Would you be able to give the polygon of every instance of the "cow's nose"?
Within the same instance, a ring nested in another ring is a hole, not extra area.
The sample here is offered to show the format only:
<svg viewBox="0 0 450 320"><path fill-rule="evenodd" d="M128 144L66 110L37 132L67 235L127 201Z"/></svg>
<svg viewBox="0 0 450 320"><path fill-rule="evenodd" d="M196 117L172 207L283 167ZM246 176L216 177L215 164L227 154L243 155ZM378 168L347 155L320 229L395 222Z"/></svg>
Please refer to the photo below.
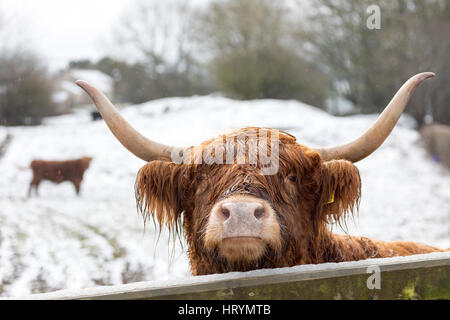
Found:
<svg viewBox="0 0 450 320"><path fill-rule="evenodd" d="M225 220L226 220L232 217L239 219L255 219L253 218L259 219L263 218L265 214L265 210L264 206L260 203L256 202L226 202L222 204L220 211Z"/></svg>

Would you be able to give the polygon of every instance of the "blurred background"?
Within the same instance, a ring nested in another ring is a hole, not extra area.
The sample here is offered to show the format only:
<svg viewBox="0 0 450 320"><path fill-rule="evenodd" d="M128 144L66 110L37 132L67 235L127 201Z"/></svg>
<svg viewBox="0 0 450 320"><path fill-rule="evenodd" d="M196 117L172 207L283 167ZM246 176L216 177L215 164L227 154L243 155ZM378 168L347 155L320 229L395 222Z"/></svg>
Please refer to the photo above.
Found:
<svg viewBox="0 0 450 320"><path fill-rule="evenodd" d="M88 98L73 82L82 78L101 89L122 111L125 117L142 132L161 142L179 145L198 143L231 128L253 125L282 129L294 134L300 143L314 147L338 144L357 137L372 123L404 82L416 73L430 70L438 75L418 88L390 139L373 156L359 164L363 182L363 195L359 217L348 226L348 232L385 240L416 240L443 247L450 247L450 0L283 0L206 0L184 1L95 0L61 1L2 0L0 4L0 296L14 296L32 293L146 280L182 278L190 275L183 239L175 240L149 225L145 233L134 203L134 179L142 163L124 150L98 119ZM70 183L54 184L43 181L39 197L26 197L32 173L27 167L32 159L61 160L77 158L89 155L94 158L83 182L81 196L77 197ZM377 17L369 8L374 5L379 9L379 28L370 28L368 22Z"/></svg>

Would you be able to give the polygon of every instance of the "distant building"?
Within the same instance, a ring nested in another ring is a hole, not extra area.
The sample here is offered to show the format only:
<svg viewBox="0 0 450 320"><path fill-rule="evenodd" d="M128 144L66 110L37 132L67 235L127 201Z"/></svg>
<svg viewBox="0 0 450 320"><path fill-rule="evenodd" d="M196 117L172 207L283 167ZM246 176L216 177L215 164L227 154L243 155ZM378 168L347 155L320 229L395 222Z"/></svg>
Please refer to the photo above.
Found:
<svg viewBox="0 0 450 320"><path fill-rule="evenodd" d="M338 96L327 99L325 103L326 107L326 110L331 114L340 116L341 115L346 115L351 114L357 111L354 104L352 102L345 98L341 96Z"/></svg>
<svg viewBox="0 0 450 320"><path fill-rule="evenodd" d="M114 85L113 78L106 74L98 70L90 69L70 69L60 74L57 78L55 92L52 97L58 109L58 113L64 113L69 112L72 108L87 105L92 105L92 102L83 90L75 84L75 80L85 80L95 86L109 97L114 98Z"/></svg>

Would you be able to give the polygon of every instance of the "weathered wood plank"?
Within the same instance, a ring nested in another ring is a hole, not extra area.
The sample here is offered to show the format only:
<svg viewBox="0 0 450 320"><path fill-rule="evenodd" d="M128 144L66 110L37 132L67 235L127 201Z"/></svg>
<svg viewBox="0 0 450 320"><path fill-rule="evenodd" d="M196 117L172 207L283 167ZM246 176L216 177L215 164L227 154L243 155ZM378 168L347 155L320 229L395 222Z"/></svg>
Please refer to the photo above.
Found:
<svg viewBox="0 0 450 320"><path fill-rule="evenodd" d="M51 293L31 295L23 298L28 299L191 299L199 300L204 299L450 299L450 252L381 259L371 259L362 261L299 266L288 268L258 270L247 272L236 272L224 274L193 277L176 281L154 281L142 282L120 285L77 290L64 290ZM367 271L370 266L377 266L380 271L381 289L369 289L367 285L368 278L373 274Z"/></svg>

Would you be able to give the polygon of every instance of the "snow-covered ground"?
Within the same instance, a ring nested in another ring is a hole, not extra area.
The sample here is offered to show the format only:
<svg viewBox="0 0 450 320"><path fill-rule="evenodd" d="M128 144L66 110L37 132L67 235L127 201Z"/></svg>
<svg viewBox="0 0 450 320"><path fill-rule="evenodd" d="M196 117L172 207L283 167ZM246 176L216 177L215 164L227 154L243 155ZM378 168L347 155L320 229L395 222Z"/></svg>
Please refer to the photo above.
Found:
<svg viewBox="0 0 450 320"><path fill-rule="evenodd" d="M0 161L0 296L16 296L62 289L72 289L145 280L180 279L190 274L186 255L178 242L169 241L165 232L159 237L150 223L144 233L141 217L137 214L134 197L134 182L137 171L144 163L130 154L117 142L102 121L92 122L88 113L81 113L51 118L42 126L9 128L13 138L4 157ZM450 173L430 160L421 146L418 133L408 128L405 117L382 147L367 159L357 164L362 176L363 192L359 216L347 225L349 233L384 240L415 240L442 247L450 247ZM272 127L285 130L296 136L299 142L314 147L332 145L345 142L358 136L375 120L376 116L333 117L319 110L295 101L262 100L252 101L237 101L215 96L184 98L168 98L122 109L122 114L144 134L160 142L182 146L195 144L231 129L246 126ZM60 185L44 182L40 186L40 197L26 198L31 171L22 169L33 159L68 159L91 155L94 159L83 181L81 197L77 197L71 184L67 182Z"/></svg>

